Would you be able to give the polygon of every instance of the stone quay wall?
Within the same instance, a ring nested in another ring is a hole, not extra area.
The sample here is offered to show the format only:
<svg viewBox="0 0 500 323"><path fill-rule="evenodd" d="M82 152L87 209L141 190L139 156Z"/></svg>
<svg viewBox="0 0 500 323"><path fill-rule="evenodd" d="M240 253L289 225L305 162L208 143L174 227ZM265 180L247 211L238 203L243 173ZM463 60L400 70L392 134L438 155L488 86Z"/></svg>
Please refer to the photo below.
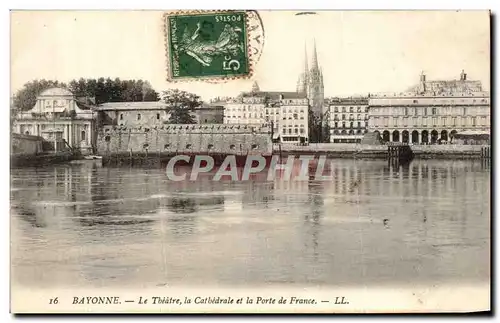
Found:
<svg viewBox="0 0 500 323"><path fill-rule="evenodd" d="M68 151L55 153L44 151L44 146L49 143L41 137L37 136L13 133L11 136L11 143L10 166L11 168L22 167L35 167L60 163L67 162L77 158L77 156Z"/></svg>
<svg viewBox="0 0 500 323"><path fill-rule="evenodd" d="M317 143L304 146L282 144L273 146L274 152L289 155L293 154L298 155L302 154L325 155L329 157L342 158L351 158L355 157L360 158L388 158L388 145L382 145L345 144L332 143ZM488 145L410 145L415 158L426 159L476 159L485 158L483 149L491 147Z"/></svg>
<svg viewBox="0 0 500 323"><path fill-rule="evenodd" d="M97 150L99 155L128 154L159 154L163 155L208 153L219 154L259 154L268 155L272 154L272 143L271 136L267 129L259 125L233 125L211 124L193 125L167 125L159 127L143 127L127 128L115 126L104 126L99 131L97 141Z"/></svg>
<svg viewBox="0 0 500 323"><path fill-rule="evenodd" d="M273 149L275 154L279 154L280 153L285 156L293 155L297 156L302 155L313 155L317 156L324 155L331 158L367 158L384 159L388 158L388 148L384 145L370 145L350 144L328 143L313 143L306 146L292 145L288 144L274 145Z"/></svg>
<svg viewBox="0 0 500 323"><path fill-rule="evenodd" d="M35 155L43 152L43 137L21 134L12 133L11 138L11 155Z"/></svg>

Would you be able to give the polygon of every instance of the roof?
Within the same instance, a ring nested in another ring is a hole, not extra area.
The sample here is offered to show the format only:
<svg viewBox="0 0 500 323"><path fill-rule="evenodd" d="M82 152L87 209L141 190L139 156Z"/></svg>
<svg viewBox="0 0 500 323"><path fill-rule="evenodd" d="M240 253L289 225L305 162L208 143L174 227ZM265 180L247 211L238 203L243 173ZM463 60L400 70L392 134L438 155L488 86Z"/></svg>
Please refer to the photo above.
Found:
<svg viewBox="0 0 500 323"><path fill-rule="evenodd" d="M87 103L76 100L77 101L75 101L79 109L84 110L90 110L95 107L93 106L95 105L87 104Z"/></svg>
<svg viewBox="0 0 500 323"><path fill-rule="evenodd" d="M489 137L490 133L489 132L483 131L467 130L468 131L464 131L456 133L455 136L458 135L488 135Z"/></svg>
<svg viewBox="0 0 500 323"><path fill-rule="evenodd" d="M357 105L355 104L362 105L368 105L369 98L367 97L351 97L347 98L330 98L326 100L329 104L334 105L344 105L342 104L349 105Z"/></svg>
<svg viewBox="0 0 500 323"><path fill-rule="evenodd" d="M470 80L430 80L424 82L425 86L425 92L429 93L438 94L445 93L449 94L456 93L467 93L482 92L482 85L480 81ZM407 89L407 92L420 92L420 83Z"/></svg>
<svg viewBox="0 0 500 323"><path fill-rule="evenodd" d="M242 93L242 97L266 97L270 99L277 100L279 100L283 95L283 99L306 99L307 97L305 93L291 92L268 91L256 91L254 92L244 92Z"/></svg>
<svg viewBox="0 0 500 323"><path fill-rule="evenodd" d="M72 92L64 88L58 87L53 87L55 88L50 88L41 92L39 96L74 96Z"/></svg>
<svg viewBox="0 0 500 323"><path fill-rule="evenodd" d="M109 102L101 104L95 109L100 110L163 110L167 108L166 104L160 101L149 101L151 102L143 101L138 102Z"/></svg>

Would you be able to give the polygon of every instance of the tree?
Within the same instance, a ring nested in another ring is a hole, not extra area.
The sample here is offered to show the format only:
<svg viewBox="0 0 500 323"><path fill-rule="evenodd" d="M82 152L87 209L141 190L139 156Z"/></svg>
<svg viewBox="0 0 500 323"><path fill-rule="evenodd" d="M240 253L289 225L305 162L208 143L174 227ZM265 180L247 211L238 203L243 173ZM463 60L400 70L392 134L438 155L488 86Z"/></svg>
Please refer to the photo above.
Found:
<svg viewBox="0 0 500 323"><path fill-rule="evenodd" d="M159 97L158 92L154 91L151 85L148 81L140 80L120 80L118 77L113 80L110 78L103 79L102 77L98 79L84 79L74 80L69 83L69 89L78 97L91 97L95 98L96 105L107 102L127 102L150 101L158 101Z"/></svg>
<svg viewBox="0 0 500 323"><path fill-rule="evenodd" d="M159 94L154 90L149 82L142 80L121 80L117 78L113 80L110 78L105 79L101 77L98 79L87 79L81 78L77 80L73 80L67 85L61 82L52 80L35 80L27 83L14 95L13 102L16 109L24 111L28 110L34 107L38 95L45 90L54 87L68 88L77 98L86 97L95 98L95 103L100 104L106 102L126 102L149 101L159 101Z"/></svg>
<svg viewBox="0 0 500 323"><path fill-rule="evenodd" d="M203 103L198 95L184 91L176 89L170 89L162 92L162 100L167 106L167 110L170 114L170 119L169 117L168 123L173 124L192 124L196 123L195 117L191 114L194 110L196 108L202 105Z"/></svg>
<svg viewBox="0 0 500 323"><path fill-rule="evenodd" d="M24 111L32 109L35 105L37 96L42 92L47 89L54 87L66 87L65 84L58 81L48 80L43 79L41 80L36 80L26 83L21 89L17 91L13 98L15 110L19 110Z"/></svg>

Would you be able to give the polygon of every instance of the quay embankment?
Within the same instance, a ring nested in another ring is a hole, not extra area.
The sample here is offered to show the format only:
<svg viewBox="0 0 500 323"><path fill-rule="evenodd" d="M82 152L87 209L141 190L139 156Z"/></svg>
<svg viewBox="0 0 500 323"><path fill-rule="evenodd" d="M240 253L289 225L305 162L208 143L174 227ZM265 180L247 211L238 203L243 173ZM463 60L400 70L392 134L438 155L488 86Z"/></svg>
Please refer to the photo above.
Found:
<svg viewBox="0 0 500 323"><path fill-rule="evenodd" d="M324 155L330 158L346 158L389 159L389 145L383 145L344 144L317 143L319 144L310 144L306 146L302 146L281 144L274 144L273 149L274 153L284 156L295 155L295 156L304 155L313 155L317 156ZM491 149L489 145L409 145L416 159L487 159L491 157Z"/></svg>
<svg viewBox="0 0 500 323"><path fill-rule="evenodd" d="M189 157L189 161L177 160L175 165L192 165L194 160L194 156L206 155L212 157L216 166L220 166L228 156L234 156L239 167L245 165L247 157L254 154L233 154L226 152L216 152L212 153L202 152L198 153L182 151L172 152L125 152L107 152L103 154L102 164L105 166L118 167L123 166L153 168L165 167L172 158L181 155ZM361 159L389 159L394 158L390 150L388 145L333 144L311 144L307 146L287 145L278 145L274 144L272 156L280 156L281 160L285 159L289 156L294 156L297 158L307 155L317 157L324 156L328 158ZM476 145L409 145L413 155L407 160L416 159L488 159L492 156L490 146ZM264 154L262 155L268 163L272 155Z"/></svg>
<svg viewBox="0 0 500 323"><path fill-rule="evenodd" d="M272 155L253 154L241 155L222 153L210 153L202 152L198 153L186 152L169 153L159 152L155 153L136 152L132 153L110 153L102 156L102 165L110 167L119 167L124 166L133 167L156 168L163 168L167 166L170 161L175 162L175 166L192 166L195 160L195 156L203 156L212 158L214 166L221 166L228 156L233 156L237 167L243 167L246 163L249 156L255 156L255 155L264 157L267 165L269 165L271 160ZM207 164L205 160L200 160L200 167L205 167ZM258 162L254 162L252 164L254 165ZM172 159L178 157L174 160Z"/></svg>
<svg viewBox="0 0 500 323"><path fill-rule="evenodd" d="M42 137L23 134L12 133L11 138L10 165L12 168L17 167L32 167L39 166L62 163L70 161L79 158L78 154L69 150L58 152L51 151L53 147L48 150L43 148L47 142Z"/></svg>
<svg viewBox="0 0 500 323"><path fill-rule="evenodd" d="M71 152L60 152L58 153L49 153L27 154L12 154L10 158L10 164L11 168L24 167L35 167L68 162L80 158L78 155Z"/></svg>

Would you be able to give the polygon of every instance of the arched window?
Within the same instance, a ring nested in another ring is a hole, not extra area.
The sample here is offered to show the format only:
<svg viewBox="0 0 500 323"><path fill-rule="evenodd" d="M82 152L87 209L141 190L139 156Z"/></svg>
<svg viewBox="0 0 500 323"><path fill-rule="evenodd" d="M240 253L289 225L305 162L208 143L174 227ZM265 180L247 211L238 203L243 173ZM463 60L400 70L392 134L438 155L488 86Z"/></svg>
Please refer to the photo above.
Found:
<svg viewBox="0 0 500 323"><path fill-rule="evenodd" d="M83 129L81 132L81 139L82 141L86 140L86 133Z"/></svg>

